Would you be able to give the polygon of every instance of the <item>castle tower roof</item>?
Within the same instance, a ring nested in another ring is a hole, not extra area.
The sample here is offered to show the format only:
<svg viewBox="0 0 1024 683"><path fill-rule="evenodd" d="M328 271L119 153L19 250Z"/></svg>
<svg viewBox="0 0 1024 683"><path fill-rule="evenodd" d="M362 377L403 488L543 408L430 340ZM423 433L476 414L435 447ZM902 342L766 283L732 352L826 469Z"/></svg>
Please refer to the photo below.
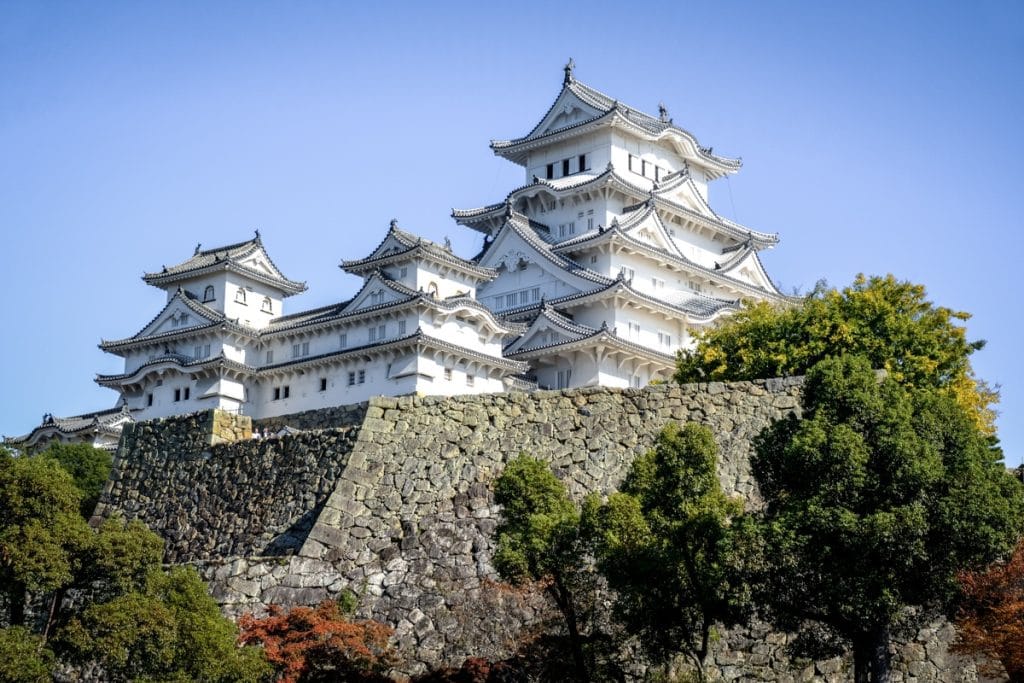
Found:
<svg viewBox="0 0 1024 683"><path fill-rule="evenodd" d="M143 274L143 279L146 283L164 289L214 272L230 271L276 288L285 296L301 293L307 289L306 284L286 278L273 262L263 246L260 234L256 231L255 238L246 241L205 250L198 245L193 255L181 263L169 267L164 266L161 271Z"/></svg>
<svg viewBox="0 0 1024 683"><path fill-rule="evenodd" d="M642 139L666 143L688 160L704 169L705 174L712 179L736 172L742 164L741 160L715 155L711 147L702 147L693 134L675 125L662 104L660 116L653 116L626 105L594 88L576 80L573 67L567 64L561 90L546 113L530 132L523 136L508 140L493 140L490 145L495 154L520 165L526 165L530 151L605 127L617 128Z"/></svg>

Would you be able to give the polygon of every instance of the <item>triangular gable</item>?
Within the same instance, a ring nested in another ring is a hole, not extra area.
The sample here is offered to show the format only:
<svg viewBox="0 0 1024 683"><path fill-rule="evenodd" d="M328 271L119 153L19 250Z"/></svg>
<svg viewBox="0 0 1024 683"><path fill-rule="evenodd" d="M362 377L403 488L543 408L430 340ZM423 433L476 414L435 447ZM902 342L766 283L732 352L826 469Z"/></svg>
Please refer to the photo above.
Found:
<svg viewBox="0 0 1024 683"><path fill-rule="evenodd" d="M535 268L567 285L570 289L581 291L593 288L593 280L571 272L571 261L551 252L536 236L533 241L529 239L519 230L530 230L530 228L516 229L512 221L506 221L504 226L479 259L479 266L512 272L527 268ZM500 271L498 276L487 288L492 289L502 278Z"/></svg>
<svg viewBox="0 0 1024 683"><path fill-rule="evenodd" d="M236 263L241 267L274 279L287 279L283 275L273 264L265 250L262 246L258 246L249 254L240 258L236 258Z"/></svg>
<svg viewBox="0 0 1024 683"><path fill-rule="evenodd" d="M657 213L653 208L647 208L642 218L627 221L622 227L623 233L634 239L679 257L683 257Z"/></svg>
<svg viewBox="0 0 1024 683"><path fill-rule="evenodd" d="M502 353L509 355L519 352L580 339L596 332L596 330L577 325L554 312L545 309L535 319L526 332L506 348Z"/></svg>
<svg viewBox="0 0 1024 683"><path fill-rule="evenodd" d="M157 316L132 338L135 339L181 331L191 328L201 327L218 321L222 318L212 310L206 311L205 308L185 300L185 296L180 290L171 299Z"/></svg>
<svg viewBox="0 0 1024 683"><path fill-rule="evenodd" d="M561 129L597 118L607 112L598 109L582 100L568 88L563 88L555 102L545 116L526 137L535 138Z"/></svg>
<svg viewBox="0 0 1024 683"><path fill-rule="evenodd" d="M741 259L729 268L726 272L730 277L753 285L771 292L779 292L765 271L755 250L750 250L746 257Z"/></svg>
<svg viewBox="0 0 1024 683"><path fill-rule="evenodd" d="M407 251L411 246L397 236L394 231L389 231L385 238L372 253L363 260L369 260L379 258L394 253Z"/></svg>
<svg viewBox="0 0 1024 683"><path fill-rule="evenodd" d="M665 186L655 191L657 195L674 203L711 218L717 218L717 214L713 211L699 191L690 177L686 176L681 183L669 183Z"/></svg>
<svg viewBox="0 0 1024 683"><path fill-rule="evenodd" d="M342 310L341 313L346 314L361 310L410 299L414 295L404 287L381 276L379 272L374 272L366 280L362 288Z"/></svg>

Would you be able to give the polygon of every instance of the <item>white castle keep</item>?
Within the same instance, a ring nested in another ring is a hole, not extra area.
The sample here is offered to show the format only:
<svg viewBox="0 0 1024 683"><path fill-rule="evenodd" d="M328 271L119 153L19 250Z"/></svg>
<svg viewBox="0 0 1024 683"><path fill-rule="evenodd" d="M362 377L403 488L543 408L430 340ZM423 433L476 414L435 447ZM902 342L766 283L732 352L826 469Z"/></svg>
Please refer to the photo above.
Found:
<svg viewBox="0 0 1024 683"><path fill-rule="evenodd" d="M740 160L718 156L673 122L662 105L654 118L575 80L571 60L555 102L526 136L490 143L495 154L524 167L526 182L496 204L452 211L457 223L485 234L483 251L470 259L402 230L394 220L379 246L364 258L341 262L342 269L364 280L353 299L317 309L285 314L284 300L307 289L304 283L288 279L274 264L260 238L211 249L196 248L190 259L144 276L144 282L167 291L167 305L131 337L101 342L101 349L124 358L123 373L97 376L96 382L119 392L123 411L138 421L217 407L261 418L363 401L374 395L432 394L442 395L588 386L637 387L672 377L677 351L692 345L693 332L736 309L743 300L787 301L765 272L757 253L778 243L777 235L756 232L718 215L708 204L708 183L740 169ZM22 440L75 439L59 430L59 418L51 418Z"/></svg>

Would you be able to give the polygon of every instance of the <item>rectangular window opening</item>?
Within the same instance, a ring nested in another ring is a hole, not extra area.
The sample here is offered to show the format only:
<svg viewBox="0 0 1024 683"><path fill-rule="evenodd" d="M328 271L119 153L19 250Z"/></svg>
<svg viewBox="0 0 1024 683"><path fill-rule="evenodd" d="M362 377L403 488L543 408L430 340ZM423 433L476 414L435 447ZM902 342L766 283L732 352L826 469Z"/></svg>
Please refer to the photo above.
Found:
<svg viewBox="0 0 1024 683"><path fill-rule="evenodd" d="M569 159L563 159L562 162L562 176L568 176L570 173L569 167L570 161Z"/></svg>
<svg viewBox="0 0 1024 683"><path fill-rule="evenodd" d="M554 163L549 163L546 167L546 179L554 179Z"/></svg>
<svg viewBox="0 0 1024 683"><path fill-rule="evenodd" d="M327 390L327 379L325 378L320 378L319 383L319 389L322 393L323 392Z"/></svg>

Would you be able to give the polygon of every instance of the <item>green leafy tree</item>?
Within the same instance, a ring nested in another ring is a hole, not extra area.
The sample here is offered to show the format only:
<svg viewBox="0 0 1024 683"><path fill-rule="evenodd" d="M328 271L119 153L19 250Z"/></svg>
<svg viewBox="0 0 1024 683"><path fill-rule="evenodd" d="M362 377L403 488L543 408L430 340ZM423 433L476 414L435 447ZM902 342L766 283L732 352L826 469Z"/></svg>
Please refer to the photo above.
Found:
<svg viewBox="0 0 1024 683"><path fill-rule="evenodd" d="M545 463L537 459L521 455L509 463L495 484L495 500L504 507L502 520L497 529L498 543L494 558L495 567L504 579L514 582L540 581L559 609L565 621L577 677L583 682L590 678L580 626L581 620L577 598L579 580L584 573L584 555L579 536L579 514L566 489Z"/></svg>
<svg viewBox="0 0 1024 683"><path fill-rule="evenodd" d="M161 570L162 540L138 522L108 519L96 531L89 528L79 511L81 496L70 475L53 458L42 456L16 457L4 451L0 455L0 593L9 606L11 627L0 632L0 680L22 681L39 680L39 671L52 669L55 654L79 663L96 662L102 664L113 680L162 681L260 681L270 670L258 648L237 648L238 629L220 613L194 569ZM50 606L42 633L37 636L24 628L26 603L31 595L34 605ZM62 593L71 588L82 588L81 599L65 605Z"/></svg>
<svg viewBox="0 0 1024 683"><path fill-rule="evenodd" d="M235 625L223 617L196 571L189 567L177 567L167 571L151 568L143 586L105 601L91 603L71 618L58 634L58 646L74 661L81 663L99 662L114 680L133 681L202 681L217 682L265 680L271 670L258 647L236 647L239 632Z"/></svg>
<svg viewBox="0 0 1024 683"><path fill-rule="evenodd" d="M884 277L858 275L851 285L841 290L830 289L821 284L798 306L777 307L767 303L753 303L721 323L698 334L696 349L681 354L675 379L681 382L757 379L805 374L818 360L847 353L865 356L875 369L885 369L898 383L917 388L934 388L954 397L986 433L993 434L994 406L999 394L973 375L969 357L985 343L968 341L962 324L970 315L936 305L927 299L924 286L898 280L890 274Z"/></svg>
<svg viewBox="0 0 1024 683"><path fill-rule="evenodd" d="M71 477L55 460L38 457L15 457L4 450L0 455L0 589L9 607L9 623L14 626L24 625L26 601L30 593L47 593L55 591L70 584L81 565L81 553L91 540L91 533L79 511L81 497L74 485Z"/></svg>
<svg viewBox="0 0 1024 683"><path fill-rule="evenodd" d="M0 628L0 683L49 683L52 679L51 672L55 663L53 653L45 647L40 636L36 636L23 627L16 626L8 628Z"/></svg>
<svg viewBox="0 0 1024 683"><path fill-rule="evenodd" d="M717 449L710 429L693 423L681 427L671 422L659 435L654 449L635 460L620 493L613 494L603 506L591 497L584 506L583 526L596 540L598 566L618 595L616 606L630 633L636 634L647 651L664 663L681 651L691 659L701 680L716 621L731 625L745 620L749 610L749 593L742 575L743 558L753 539L752 526L743 513L743 501L724 495L716 473Z"/></svg>
<svg viewBox="0 0 1024 683"><path fill-rule="evenodd" d="M41 455L56 460L71 476L82 497L80 507L82 516L88 519L94 510L112 467L112 456L108 452L83 443L73 444L63 444L54 441Z"/></svg>
<svg viewBox="0 0 1024 683"><path fill-rule="evenodd" d="M767 505L762 522L766 564L762 596L777 624L790 630L816 626L853 649L856 681L889 681L889 636L894 625L911 626L954 603L957 570L981 567L1010 550L1019 534L1024 506L1020 484L1005 472L1000 456L953 397L934 389L910 389L890 377L879 380L866 357L846 356L823 360L808 371L803 397L804 417L777 422L760 436L753 468Z"/></svg>

